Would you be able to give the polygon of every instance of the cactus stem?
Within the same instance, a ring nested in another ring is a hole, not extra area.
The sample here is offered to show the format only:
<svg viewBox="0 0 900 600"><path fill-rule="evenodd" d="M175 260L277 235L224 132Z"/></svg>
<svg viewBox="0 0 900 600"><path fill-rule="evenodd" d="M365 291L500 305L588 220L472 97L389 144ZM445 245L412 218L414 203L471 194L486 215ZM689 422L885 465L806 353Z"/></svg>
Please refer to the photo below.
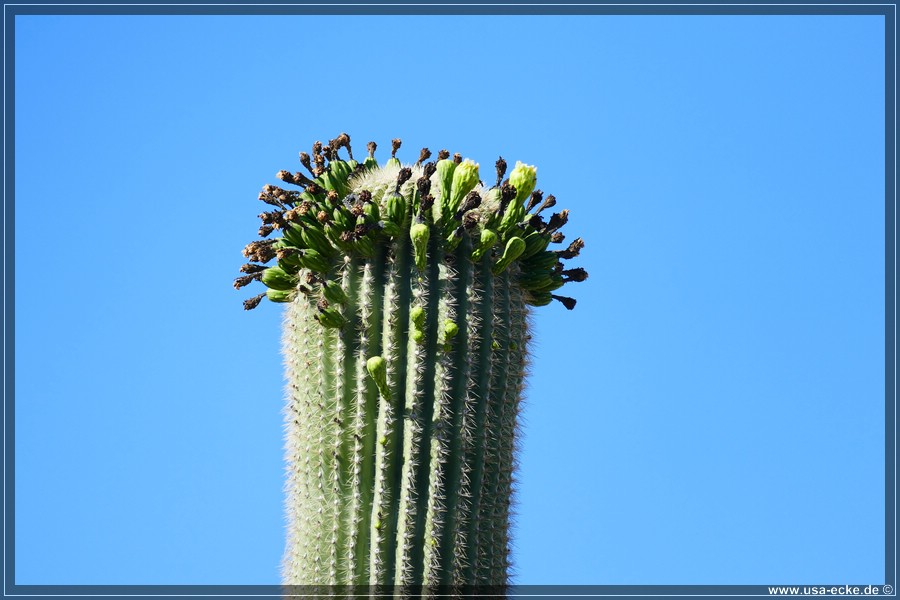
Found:
<svg viewBox="0 0 900 600"><path fill-rule="evenodd" d="M339 473L339 492L341 499L337 506L338 514L336 521L339 527L337 534L338 570L339 576L350 582L354 572L352 561L352 539L351 524L353 516L348 495L352 493L352 482L355 469L353 452L356 432L351 420L354 413L356 394L356 372L351 368L355 363L355 351L352 332L358 327L357 300L359 281L360 259L354 258L344 265L342 277L342 286L349 300L343 306L342 314L348 325L339 331L337 349L340 358L337 362L338 395L340 406L338 418L342 425L342 435L338 436L339 442L337 457Z"/></svg>
<svg viewBox="0 0 900 600"><path fill-rule="evenodd" d="M473 342L469 357L477 362L478 368L472 370L478 375L471 382L467 395L466 421L463 426L463 432L471 432L471 442L466 453L466 471L470 473L469 478L470 501L465 536L467 544L464 550L462 572L458 579L463 582L488 583L478 577L479 523L478 515L481 508L486 446L489 434L486 421L490 396L493 361L492 357L493 321L493 278L490 267L490 259L486 257L481 261L474 287L476 295L472 303L476 318L469 321L470 337Z"/></svg>
<svg viewBox="0 0 900 600"><path fill-rule="evenodd" d="M451 585L455 570L449 567L455 563L454 553L463 546L457 546L460 496L463 488L462 445L464 434L454 434L462 431L470 362L467 358L470 340L468 328L462 328L454 338L452 352L447 353L442 360L445 364L442 393L448 401L442 402L449 410L443 434L441 453L444 462L443 479L445 496L442 529L440 533L438 562L434 565L441 586ZM452 267L456 270L454 278L447 282L454 287L445 297L449 297L453 302L450 320L455 323L464 319L469 310L467 290L472 286L472 263L468 260L472 250L469 238L457 248Z"/></svg>
<svg viewBox="0 0 900 600"><path fill-rule="evenodd" d="M370 585L389 585L393 583L398 519L402 481L397 475L400 471L403 459L404 409L407 381L407 357L411 296L409 272L411 265L407 240L404 235L393 244L394 257L389 266L384 294L383 351L386 357L388 385L394 392L391 399L381 398L378 418L375 496L373 502L372 522L374 534L371 541L370 572ZM374 527L377 521L380 527Z"/></svg>
<svg viewBox="0 0 900 600"><path fill-rule="evenodd" d="M397 558L395 568L395 581L412 586L423 585L425 527L427 512L421 504L427 500L429 475L431 469L430 452L433 425L432 420L435 391L433 385L438 348L438 308L440 300L440 267L442 252L438 236L431 236L431 252L435 253L428 263L426 272L414 280L414 303L425 307L424 340L420 345L411 339L409 349L414 363L408 368L409 374L406 410L406 428L404 432L404 457L402 474L404 489L399 513ZM409 323L410 330L414 328L414 323Z"/></svg>

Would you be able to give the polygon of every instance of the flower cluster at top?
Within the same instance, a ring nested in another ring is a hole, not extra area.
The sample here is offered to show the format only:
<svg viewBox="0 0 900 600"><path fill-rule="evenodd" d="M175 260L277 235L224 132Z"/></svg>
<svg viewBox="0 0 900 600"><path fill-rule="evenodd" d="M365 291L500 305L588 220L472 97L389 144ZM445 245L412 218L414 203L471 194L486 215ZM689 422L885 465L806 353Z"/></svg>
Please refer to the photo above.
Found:
<svg viewBox="0 0 900 600"><path fill-rule="evenodd" d="M242 254L251 261L240 268L243 274L234 281L235 289L260 280L268 290L243 302L246 309L255 308L264 297L276 302L290 302L298 293L321 296L326 307L328 295L341 294L332 274L345 263L345 257L375 258L380 246L409 241L418 271L426 269L426 255L437 240L442 253L455 253L463 241L469 260L489 266L494 274L500 274L515 262L517 282L526 293L526 303L539 307L556 299L571 310L576 300L552 293L566 283L583 281L588 275L582 268L566 269L561 261L576 257L585 244L580 237L558 250L548 250L549 245L562 243L565 237L560 230L569 218L565 209L544 219L540 213L555 206L556 198L535 189L537 168L518 162L504 181L508 165L501 156L496 162L496 181L488 188L480 179L479 164L441 149L435 161L427 162L432 153L424 147L414 165L403 166L396 157L402 141L393 139L391 157L382 167L375 160L376 143L368 143L368 156L360 163L353 158L349 135L343 133L325 145L315 142L311 155L301 151L299 160L308 173L280 171L276 177L300 190L289 190L273 185L264 186L258 198L273 208L260 214L259 239L245 246ZM319 322L338 327L342 321L328 318L325 310ZM347 161L339 155L345 149ZM278 263L267 266L275 258Z"/></svg>

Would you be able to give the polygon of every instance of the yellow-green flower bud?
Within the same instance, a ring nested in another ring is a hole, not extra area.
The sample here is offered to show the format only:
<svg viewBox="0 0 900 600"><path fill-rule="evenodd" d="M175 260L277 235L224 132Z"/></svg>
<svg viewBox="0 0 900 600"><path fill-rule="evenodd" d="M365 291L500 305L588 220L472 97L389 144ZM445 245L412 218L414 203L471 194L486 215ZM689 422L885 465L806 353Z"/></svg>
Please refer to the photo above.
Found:
<svg viewBox="0 0 900 600"><path fill-rule="evenodd" d="M285 290L267 289L266 294L267 298L271 301L280 303L289 302L295 297L295 290Z"/></svg>
<svg viewBox="0 0 900 600"><path fill-rule="evenodd" d="M329 303L342 304L346 302L348 298L340 283L333 280L328 280L323 285L323 290L324 296Z"/></svg>
<svg viewBox="0 0 900 600"><path fill-rule="evenodd" d="M473 251L472 258L473 262L479 262L488 251L497 243L498 239L497 233L490 229L482 229L480 236L480 240L477 248Z"/></svg>
<svg viewBox="0 0 900 600"><path fill-rule="evenodd" d="M366 363L367 370L374 381L382 397L386 400L390 400L390 391L387 385L387 375L386 362L384 358L380 356L373 356L368 359Z"/></svg>
<svg viewBox="0 0 900 600"><path fill-rule="evenodd" d="M452 160L446 158L438 161L436 167L436 172L437 180L439 185L440 203L442 207L449 202L448 200L452 186L453 174L457 166Z"/></svg>
<svg viewBox="0 0 900 600"><path fill-rule="evenodd" d="M466 159L453 170L449 198L442 197L442 204L444 209L441 214L446 218L455 214L459 208L463 200L468 193L474 189L479 182L479 165L471 160Z"/></svg>
<svg viewBox="0 0 900 600"><path fill-rule="evenodd" d="M426 314L424 309L421 305L416 305L411 309L410 314L411 319L416 329L423 329L424 327Z"/></svg>
<svg viewBox="0 0 900 600"><path fill-rule="evenodd" d="M503 255L494 266L493 269L494 274L500 274L507 268L509 264L515 260L524 252L526 245L523 239L519 237L511 237L507 243Z"/></svg>
<svg viewBox="0 0 900 600"><path fill-rule="evenodd" d="M510 184L516 188L516 197L515 202L520 205L524 206L525 202L529 200L536 184L536 167L522 163L518 160L515 166L509 177Z"/></svg>
<svg viewBox="0 0 900 600"><path fill-rule="evenodd" d="M426 266L427 249L430 234L430 230L427 224L423 223L416 223L410 229L410 237L412 241L414 252L416 265L419 271L424 271Z"/></svg>
<svg viewBox="0 0 900 600"><path fill-rule="evenodd" d="M457 335L459 330L459 326L454 322L450 320L446 320L444 326L444 339L445 343L449 342L451 339Z"/></svg>
<svg viewBox="0 0 900 600"><path fill-rule="evenodd" d="M277 266L273 266L268 268L262 272L261 280L263 284L272 289L286 291L293 290L300 281L297 277L289 274L281 268Z"/></svg>

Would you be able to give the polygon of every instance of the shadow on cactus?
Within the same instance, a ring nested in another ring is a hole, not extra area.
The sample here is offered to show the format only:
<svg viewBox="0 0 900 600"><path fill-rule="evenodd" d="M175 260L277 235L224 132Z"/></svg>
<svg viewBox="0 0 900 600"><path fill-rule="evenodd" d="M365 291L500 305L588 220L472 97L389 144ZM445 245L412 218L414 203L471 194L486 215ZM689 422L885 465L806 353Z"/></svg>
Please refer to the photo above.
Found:
<svg viewBox="0 0 900 600"><path fill-rule="evenodd" d="M393 139L391 157L382 167L375 160L376 143L369 142L367 159L354 161L348 134L342 134L325 146L318 142L299 158L308 173L281 171L277 177L301 191L266 185L258 198L273 208L261 214L260 239L247 245L236 289L259 280L269 289L243 303L250 310L264 299L287 304L283 342L287 376L287 544L282 573L285 585L339 584L424 588L507 585L509 566L509 515L512 492L517 415L527 357L529 307L558 301L571 310L576 300L553 293L567 283L588 278L583 268L565 268L562 261L576 257L584 244L580 238L561 246L568 211L562 210L546 219L541 214L555 205L555 198L536 189L536 168L518 162L504 181L508 165L501 157L496 163L496 179L483 184L478 164L441 150L435 162L424 148L415 163L406 167L395 157L401 142Z"/></svg>

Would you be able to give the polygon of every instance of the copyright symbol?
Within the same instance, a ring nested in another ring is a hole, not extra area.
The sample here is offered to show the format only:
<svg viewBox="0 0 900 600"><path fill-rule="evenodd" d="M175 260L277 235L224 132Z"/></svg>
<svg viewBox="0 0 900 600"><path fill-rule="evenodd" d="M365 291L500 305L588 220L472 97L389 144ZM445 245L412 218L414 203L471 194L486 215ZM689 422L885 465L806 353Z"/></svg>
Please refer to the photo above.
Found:
<svg viewBox="0 0 900 600"><path fill-rule="evenodd" d="M884 585L883 588L883 593L886 594L892 594L894 590L893 589L892 585Z"/></svg>

